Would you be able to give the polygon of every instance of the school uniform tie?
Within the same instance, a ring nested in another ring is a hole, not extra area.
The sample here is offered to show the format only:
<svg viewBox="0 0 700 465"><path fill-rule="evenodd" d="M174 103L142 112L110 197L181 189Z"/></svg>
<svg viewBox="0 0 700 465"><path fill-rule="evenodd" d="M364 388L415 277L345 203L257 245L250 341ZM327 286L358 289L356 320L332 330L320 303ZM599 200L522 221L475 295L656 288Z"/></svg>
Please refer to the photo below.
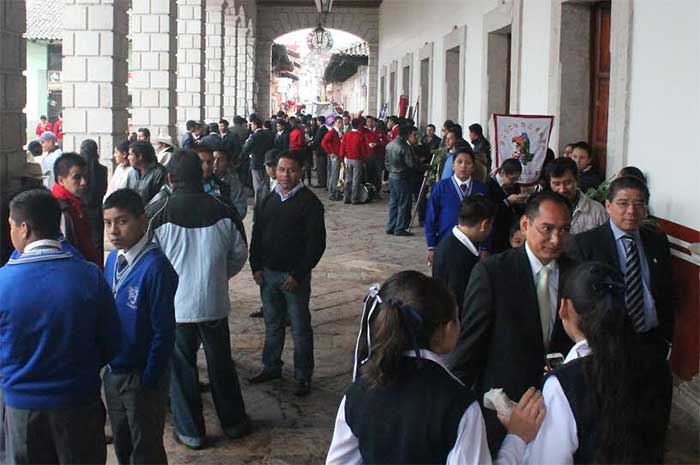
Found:
<svg viewBox="0 0 700 465"><path fill-rule="evenodd" d="M547 267L542 267L537 274L536 290L542 329L542 333L545 350L548 346L551 327L551 302L549 290L549 285L551 270Z"/></svg>
<svg viewBox="0 0 700 465"><path fill-rule="evenodd" d="M117 261L117 272L120 273L124 271L127 267L128 263L127 259L125 255L119 255Z"/></svg>
<svg viewBox="0 0 700 465"><path fill-rule="evenodd" d="M624 243L626 254L625 291L625 298L628 314L632 320L635 328L639 332L643 331L645 324L643 288L640 258L638 249L635 241L633 237L629 235L622 236Z"/></svg>

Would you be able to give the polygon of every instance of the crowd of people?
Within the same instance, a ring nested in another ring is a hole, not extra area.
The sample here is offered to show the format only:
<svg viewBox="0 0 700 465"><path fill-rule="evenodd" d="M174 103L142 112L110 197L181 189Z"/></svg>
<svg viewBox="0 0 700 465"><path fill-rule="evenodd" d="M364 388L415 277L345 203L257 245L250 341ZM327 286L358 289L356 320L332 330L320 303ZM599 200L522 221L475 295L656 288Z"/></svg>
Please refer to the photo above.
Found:
<svg viewBox="0 0 700 465"><path fill-rule="evenodd" d="M104 428L106 410L119 463L168 463L162 440L167 410L171 411L176 441L195 450L207 446L196 353L203 347L214 406L225 435L235 440L250 433L252 426L231 352L229 282L248 262L260 295L265 332L261 371L248 380L252 385L281 378L286 326L292 326L295 396L311 394L314 365L314 340L309 306L313 271L326 250L325 208L318 195L355 206L389 195L385 234L412 237L413 209L423 230L432 277L406 270L371 288L364 302L352 381L339 407L327 463L491 463L590 463L660 463L670 410L671 381L668 363L674 326L674 294L668 241L648 217L649 190L641 170L627 166L607 187L604 204L587 195L604 181L595 171L593 153L586 142L571 144L558 159L550 152L535 189L519 186L522 164L513 158L492 167L491 147L479 123L468 126L468 142L459 123L446 121L439 136L431 123L422 134L411 119L343 114L318 116L279 113L266 121L256 114L208 124L189 120L179 142L141 128L114 147L112 176L101 163L96 141L83 140L79 153L61 153L59 137L45 126L27 151L41 171L11 201L8 212L12 255L0 271L0 364L2 403L0 441L9 463L105 463L106 455ZM506 410L491 410L483 399L495 389L503 389ZM252 231L244 228L251 197ZM112 247L105 261L105 233Z"/></svg>

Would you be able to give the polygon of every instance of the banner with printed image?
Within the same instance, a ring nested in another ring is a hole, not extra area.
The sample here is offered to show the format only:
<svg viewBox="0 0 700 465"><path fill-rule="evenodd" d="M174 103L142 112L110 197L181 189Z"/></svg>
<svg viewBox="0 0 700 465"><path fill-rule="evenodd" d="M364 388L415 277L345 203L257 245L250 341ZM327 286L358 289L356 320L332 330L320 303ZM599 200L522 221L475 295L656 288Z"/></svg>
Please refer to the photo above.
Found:
<svg viewBox="0 0 700 465"><path fill-rule="evenodd" d="M545 115L510 115L494 114L490 124L491 143L494 151L494 167L498 169L505 159L513 158L521 162L523 169L519 184L524 185L535 184L540 176L543 166L553 125L554 117Z"/></svg>

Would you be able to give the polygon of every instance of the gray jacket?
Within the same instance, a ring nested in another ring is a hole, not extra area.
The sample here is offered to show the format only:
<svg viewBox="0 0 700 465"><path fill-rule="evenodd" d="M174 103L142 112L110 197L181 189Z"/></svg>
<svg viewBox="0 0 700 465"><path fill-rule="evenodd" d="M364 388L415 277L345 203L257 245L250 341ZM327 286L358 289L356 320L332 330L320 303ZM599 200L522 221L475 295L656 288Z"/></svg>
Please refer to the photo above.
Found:
<svg viewBox="0 0 700 465"><path fill-rule="evenodd" d="M385 151L386 155L385 160L385 167L389 175L400 176L407 176L411 170L417 165L414 152L412 148L404 138L398 136L387 145Z"/></svg>

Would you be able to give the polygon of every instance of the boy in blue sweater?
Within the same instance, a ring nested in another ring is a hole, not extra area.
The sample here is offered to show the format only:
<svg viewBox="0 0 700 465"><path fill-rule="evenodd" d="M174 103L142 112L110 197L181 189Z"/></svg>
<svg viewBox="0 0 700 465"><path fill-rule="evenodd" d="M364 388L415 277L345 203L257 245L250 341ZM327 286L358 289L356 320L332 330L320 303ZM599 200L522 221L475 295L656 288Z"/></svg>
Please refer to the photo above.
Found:
<svg viewBox="0 0 700 465"><path fill-rule="evenodd" d="M104 222L109 239L115 248L108 256L105 268L105 276L112 289L120 319L124 344L121 351L110 363L104 375L104 383L108 412L113 431L115 451L120 464L167 464L167 458L163 445L163 434L167 400L170 358L173 352L175 336L174 299L178 284L178 276L167 258L156 244L150 241L147 232L147 219L141 197L134 190L122 189L111 194L104 202Z"/></svg>
<svg viewBox="0 0 700 465"><path fill-rule="evenodd" d="M10 204L10 228L12 244L21 255L11 259L0 271L0 367L5 405L6 462L11 463L105 463L104 408L100 398L100 369L119 352L120 346L119 322L111 292L101 273L94 264L78 259L62 249L56 238L60 235L61 210L56 199L46 190L35 189L18 194Z"/></svg>

